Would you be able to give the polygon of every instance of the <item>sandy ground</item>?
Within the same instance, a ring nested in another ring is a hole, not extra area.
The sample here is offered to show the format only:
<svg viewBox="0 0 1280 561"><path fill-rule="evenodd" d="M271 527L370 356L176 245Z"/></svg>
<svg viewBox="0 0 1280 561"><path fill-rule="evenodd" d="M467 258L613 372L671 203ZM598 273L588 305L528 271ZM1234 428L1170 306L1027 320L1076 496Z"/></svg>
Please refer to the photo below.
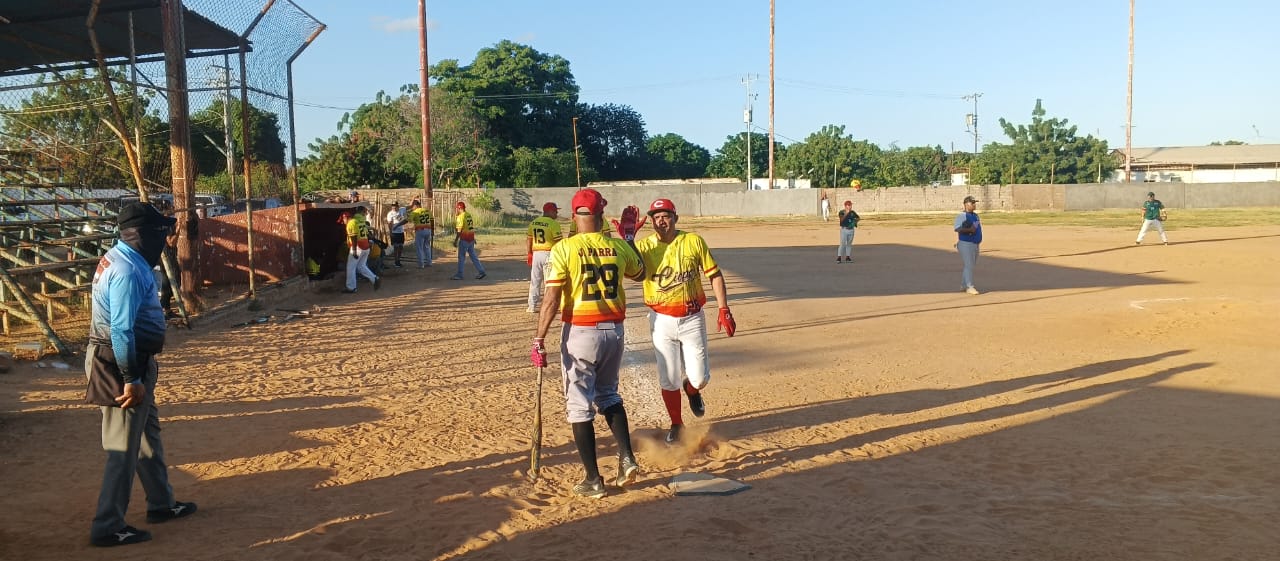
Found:
<svg viewBox="0 0 1280 561"><path fill-rule="evenodd" d="M854 264L833 263L837 232L833 223L699 227L725 269L740 330L735 338L711 334L712 381L707 392L708 416L690 420L691 443L672 449L658 442L665 426L638 289L634 284L624 387L643 475L636 486L599 500L573 499L567 489L581 477L558 390L558 372L547 371L543 479L526 482L535 373L526 356L534 318L525 312L527 273L521 248L489 248L487 280L448 281L453 263L391 272L382 291L345 296L325 286L287 306L317 310L313 318L235 328L245 316L174 336L162 361L161 410L172 480L180 499L199 502L196 516L164 525L145 525L139 485L129 520L154 532L156 540L120 551L88 548L87 535L101 473L97 410L83 405L79 356L64 370L27 365L0 377L0 559L48 560L113 558L243 560L645 559L1274 560L1280 551L1279 401L1280 227L1171 230L1174 245L1132 247L1133 230L1018 226L990 227L976 276L982 296L963 295L949 228L882 227L868 219L857 235ZM667 484L680 471L736 478L753 488L728 497L675 497ZM613 442L599 421L602 472L614 475Z"/></svg>

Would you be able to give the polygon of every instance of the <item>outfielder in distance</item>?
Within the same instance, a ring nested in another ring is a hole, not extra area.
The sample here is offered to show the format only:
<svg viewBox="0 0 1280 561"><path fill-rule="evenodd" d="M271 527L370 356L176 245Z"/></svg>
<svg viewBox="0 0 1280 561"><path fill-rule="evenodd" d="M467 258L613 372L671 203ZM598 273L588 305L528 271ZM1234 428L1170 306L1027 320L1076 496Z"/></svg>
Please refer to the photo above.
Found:
<svg viewBox="0 0 1280 561"><path fill-rule="evenodd" d="M543 205L543 215L533 220L530 224L527 234L527 262L531 269L528 303L528 312L535 313L540 310L545 281L545 270L552 247L562 240L561 226L557 220L559 207L553 202L548 202Z"/></svg>
<svg viewBox="0 0 1280 561"><path fill-rule="evenodd" d="M857 225L860 217L852 207L852 201L846 200L843 205L844 209L840 211L838 215L840 230L840 243L837 253L837 263L845 262L852 262L851 252Z"/></svg>
<svg viewBox="0 0 1280 561"><path fill-rule="evenodd" d="M649 313L650 329L663 401L671 422L666 441L669 445L679 440L683 428L681 388L688 395L690 408L696 418L705 415L705 405L701 391L709 383L710 371L707 353L707 329L702 309L707 302L701 278L705 275L710 281L719 307L718 328L732 337L736 330L736 323L728 306L724 277L704 240L698 234L677 230L678 215L674 203L668 199L656 199L648 211L655 233L635 243L647 271L643 280L645 304L651 308ZM623 214L622 224L615 222L615 227L625 240L644 224L644 218L628 232L627 218L638 214L638 209L630 206Z"/></svg>
<svg viewBox="0 0 1280 561"><path fill-rule="evenodd" d="M624 346L624 322L626 315L626 300L621 276L637 280L644 279L644 265L630 242L601 235L605 199L595 189L582 189L573 196L571 208L580 233L556 245L551 249L544 297L531 351L531 360L539 369L547 365L544 339L558 312L562 323L560 349L567 420L571 424L575 445L585 470L585 479L572 488L576 495L594 498L604 497L607 492L598 468L596 440L593 421L597 411L603 414L617 443L619 463L616 485L620 487L633 483L640 470L632 448L626 411L618 389ZM630 229L634 236L634 210Z"/></svg>
<svg viewBox="0 0 1280 561"><path fill-rule="evenodd" d="M1155 192L1147 192L1148 199L1142 204L1143 222L1134 245L1141 245L1143 239L1151 226L1155 226L1160 235L1162 241L1164 245L1168 245L1168 241L1163 226L1164 214L1164 207L1161 201L1155 198Z"/></svg>
<svg viewBox="0 0 1280 561"><path fill-rule="evenodd" d="M963 211L954 218L954 231L959 235L956 247L962 259L963 268L962 273L963 290L969 294L976 295L981 293L974 287L973 272L978 258L980 245L982 241L982 229L979 216L976 212L977 199L971 196L966 196L963 200Z"/></svg>

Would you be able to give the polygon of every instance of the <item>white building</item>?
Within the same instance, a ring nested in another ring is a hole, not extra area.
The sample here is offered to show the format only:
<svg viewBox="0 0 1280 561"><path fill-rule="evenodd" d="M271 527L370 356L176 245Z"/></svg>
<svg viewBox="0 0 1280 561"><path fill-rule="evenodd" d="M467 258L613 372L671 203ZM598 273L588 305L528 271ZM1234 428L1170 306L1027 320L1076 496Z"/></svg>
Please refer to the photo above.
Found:
<svg viewBox="0 0 1280 561"><path fill-rule="evenodd" d="M1229 145L1178 147L1133 148L1131 167L1134 182L1222 183L1280 181L1280 144L1247 145ZM1124 181L1123 166L1113 174L1111 181ZM1126 152L1121 148L1113 152L1122 163Z"/></svg>

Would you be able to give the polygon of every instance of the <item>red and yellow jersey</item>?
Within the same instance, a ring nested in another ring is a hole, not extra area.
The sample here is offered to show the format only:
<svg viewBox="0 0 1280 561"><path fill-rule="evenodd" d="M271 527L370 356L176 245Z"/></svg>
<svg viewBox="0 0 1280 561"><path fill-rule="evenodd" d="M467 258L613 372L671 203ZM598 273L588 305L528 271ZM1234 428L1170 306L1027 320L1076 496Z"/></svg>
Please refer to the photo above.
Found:
<svg viewBox="0 0 1280 561"><path fill-rule="evenodd" d="M561 227L557 220L546 216L542 216L533 220L528 229L528 237L532 242L532 251L548 251L558 242L562 239Z"/></svg>
<svg viewBox="0 0 1280 561"><path fill-rule="evenodd" d="M455 229L460 239L466 241L475 241L475 236L474 219L469 212L463 211L457 214L455 221Z"/></svg>
<svg viewBox="0 0 1280 561"><path fill-rule="evenodd" d="M710 277L720 272L719 268L703 238L693 233L678 231L671 243L663 243L655 233L636 242L636 247L645 263L646 275L643 283L645 304L656 312L676 317L683 317L703 307L707 301L703 287L702 276Z"/></svg>
<svg viewBox="0 0 1280 561"><path fill-rule="evenodd" d="M364 249L369 249L369 234L370 230L368 222L366 218L363 214L355 214L346 222L346 232L349 246L354 246Z"/></svg>
<svg viewBox="0 0 1280 561"><path fill-rule="evenodd" d="M430 210L420 207L413 210L409 214L409 219L413 224L415 230L424 229L431 229L435 226Z"/></svg>
<svg viewBox="0 0 1280 561"><path fill-rule="evenodd" d="M558 286L562 288L562 322L578 325L592 325L599 322L620 321L625 319L626 299L622 284L623 277L635 277L644 271L640 257L623 241L606 237L599 233L582 233L555 245L551 250L546 283L547 287Z"/></svg>

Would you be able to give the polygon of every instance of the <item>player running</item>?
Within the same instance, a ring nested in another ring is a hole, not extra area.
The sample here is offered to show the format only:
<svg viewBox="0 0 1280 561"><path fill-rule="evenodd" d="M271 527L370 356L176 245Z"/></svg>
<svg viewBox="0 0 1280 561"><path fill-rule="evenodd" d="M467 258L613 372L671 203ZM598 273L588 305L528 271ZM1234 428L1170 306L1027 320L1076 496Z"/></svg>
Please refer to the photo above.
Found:
<svg viewBox="0 0 1280 561"><path fill-rule="evenodd" d="M623 350L626 301L621 276L640 281L644 276L644 264L628 243L601 235L605 198L593 189L582 189L573 196L571 207L580 233L551 249L544 297L531 353L532 364L539 367L547 366L544 339L558 312L562 321L560 350L567 419L571 425L575 444L585 470L585 479L572 489L579 496L601 498L607 493L598 469L596 440L593 420L598 410L603 415L617 442L619 462L616 484L621 487L634 482L639 470L632 448L626 411L618 389Z"/></svg>
<svg viewBox="0 0 1280 561"><path fill-rule="evenodd" d="M554 202L548 202L543 205L543 215L533 220L530 224L527 235L527 262L531 269L530 283L528 301L528 312L533 313L540 309L544 285L545 270L550 253L551 248L562 239L561 227L557 220L559 207Z"/></svg>
<svg viewBox="0 0 1280 561"><path fill-rule="evenodd" d="M690 409L696 418L705 415L705 405L701 391L709 382L710 370L707 358L707 329L702 309L706 302L702 279L704 275L709 279L719 307L718 328L732 337L736 330L736 323L729 309L724 278L704 239L697 234L676 229L678 217L674 203L668 199L656 199L647 212L656 233L636 242L636 248L644 262L646 273L643 282L645 304L650 307L649 320L662 398L672 424L665 439L668 444L678 442L683 426L680 389L688 393ZM620 226L618 234L626 235Z"/></svg>

